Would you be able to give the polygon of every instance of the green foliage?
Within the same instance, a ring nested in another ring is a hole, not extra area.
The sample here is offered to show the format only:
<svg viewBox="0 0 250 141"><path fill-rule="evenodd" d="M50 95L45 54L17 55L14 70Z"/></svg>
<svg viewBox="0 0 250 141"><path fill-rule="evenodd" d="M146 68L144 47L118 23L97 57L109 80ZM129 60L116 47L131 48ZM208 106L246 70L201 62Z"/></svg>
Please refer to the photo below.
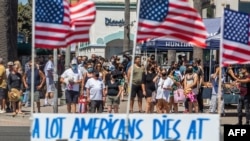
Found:
<svg viewBox="0 0 250 141"><path fill-rule="evenodd" d="M32 0L29 0L29 3L28 3L24 5L22 4L18 4L18 32L22 33L27 37L30 39L31 39L32 27L32 6L30 2Z"/></svg>
<svg viewBox="0 0 250 141"><path fill-rule="evenodd" d="M210 5L207 9L207 18L213 18L214 16L214 8L211 6Z"/></svg>

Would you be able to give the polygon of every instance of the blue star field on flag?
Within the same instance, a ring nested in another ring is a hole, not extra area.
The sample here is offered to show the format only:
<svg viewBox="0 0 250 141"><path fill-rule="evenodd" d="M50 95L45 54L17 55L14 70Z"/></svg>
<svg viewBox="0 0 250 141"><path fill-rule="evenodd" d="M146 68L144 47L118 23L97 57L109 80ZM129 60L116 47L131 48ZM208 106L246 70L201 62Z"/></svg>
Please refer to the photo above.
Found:
<svg viewBox="0 0 250 141"><path fill-rule="evenodd" d="M145 19L154 21L159 22L163 22L165 19L167 15L168 11L168 7L169 1L167 0L144 0L141 2L140 11L140 16L139 14L140 19Z"/></svg>
<svg viewBox="0 0 250 141"><path fill-rule="evenodd" d="M248 44L249 40L249 35L250 18L249 18L250 16L246 13L241 13L234 11L225 10L224 16L225 20L224 21L224 33L223 38L228 40L240 43L247 44Z"/></svg>
<svg viewBox="0 0 250 141"><path fill-rule="evenodd" d="M63 0L36 0L36 22L52 23L57 24L61 24L63 23L64 13Z"/></svg>

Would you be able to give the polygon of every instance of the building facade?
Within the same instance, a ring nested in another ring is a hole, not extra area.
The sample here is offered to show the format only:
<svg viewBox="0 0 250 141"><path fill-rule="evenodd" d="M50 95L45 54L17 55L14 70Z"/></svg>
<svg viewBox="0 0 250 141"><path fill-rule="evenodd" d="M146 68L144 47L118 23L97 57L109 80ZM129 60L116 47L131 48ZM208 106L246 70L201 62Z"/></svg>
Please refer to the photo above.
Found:
<svg viewBox="0 0 250 141"><path fill-rule="evenodd" d="M124 13L125 9L125 0L94 0L96 5L96 19L90 30L90 42L86 43L79 43L77 49L78 55L85 55L90 57L91 54L95 54L107 58L109 58L114 55L120 55L123 51L124 27L125 17ZM250 0L202 0L202 7L203 5L202 16L204 18L217 18L222 16L223 8L227 7L232 9L250 13ZM130 47L132 48L136 30L137 23L136 14L136 4L137 0L130 0L130 25L129 23L130 31ZM189 0L190 5L193 6L193 0Z"/></svg>
<svg viewBox="0 0 250 141"><path fill-rule="evenodd" d="M96 8L96 18L95 22L92 26L90 32L90 43L80 43L79 46L79 55L84 55L89 56L93 53L97 55L104 56L105 58L109 58L113 55L117 55L123 52L124 27L124 21L125 23L124 15L124 11L125 7L124 0L95 0ZM137 21L136 20L136 0L130 0L130 26L129 24L130 30L130 45L132 48L135 33L135 29Z"/></svg>

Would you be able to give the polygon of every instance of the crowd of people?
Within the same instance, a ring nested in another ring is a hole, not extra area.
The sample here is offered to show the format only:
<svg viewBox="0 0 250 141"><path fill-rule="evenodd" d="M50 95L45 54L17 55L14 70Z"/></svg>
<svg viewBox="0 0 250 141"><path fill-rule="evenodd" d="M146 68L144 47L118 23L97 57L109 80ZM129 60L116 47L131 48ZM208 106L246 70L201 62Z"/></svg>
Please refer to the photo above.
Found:
<svg viewBox="0 0 250 141"><path fill-rule="evenodd" d="M239 124L242 124L242 107L245 106L247 121L249 125L250 115L249 109L250 93L250 76L247 70L244 66L239 69L239 74L235 74L229 65L226 72L217 66L211 76L210 82L204 82L204 71L201 65L201 60L197 59L191 62L187 62L184 58L172 63L167 69L158 64L154 55L142 59L142 56L135 56L133 66L132 63L132 57L128 55L124 55L121 57L113 56L109 59L92 54L90 58L86 56L79 56L72 58L69 68L65 69L65 62L61 55L58 55L58 73L60 77L59 83L64 85L63 89L65 93L67 108L68 113L75 113L80 112L77 107L79 99L85 99L86 103L83 112L94 113L103 113L104 107L108 107L108 113L118 113L120 102L125 100L125 95L130 95L130 113L135 112L134 106L135 98L138 101L139 113L179 113L179 104L183 102L185 109L185 113L194 113L204 112L202 92L202 87L211 87L212 90L211 95L209 113L216 113L218 109L218 98L219 72L223 71L223 91L226 87L230 77L230 84L237 84L241 91L239 95L240 99L238 105ZM22 114L22 106L29 106L31 97L30 89L32 84L34 85L34 91L33 96L36 103L37 110L34 109L34 112L41 112L40 108L41 106L40 101L41 93L45 96L44 106L49 106L54 104L52 99L55 87L53 76L55 67L53 61L53 56L49 54L48 59L44 64L39 58L34 62L28 61L23 68L20 61L8 62L6 69L2 58L0 58L0 94L1 106L0 113L5 113L6 109L14 114ZM34 67L34 83L31 79L31 68ZM180 101L175 97L184 97ZM220 110L224 111L223 102ZM145 108L142 104L145 97ZM44 89L47 91L40 92Z"/></svg>

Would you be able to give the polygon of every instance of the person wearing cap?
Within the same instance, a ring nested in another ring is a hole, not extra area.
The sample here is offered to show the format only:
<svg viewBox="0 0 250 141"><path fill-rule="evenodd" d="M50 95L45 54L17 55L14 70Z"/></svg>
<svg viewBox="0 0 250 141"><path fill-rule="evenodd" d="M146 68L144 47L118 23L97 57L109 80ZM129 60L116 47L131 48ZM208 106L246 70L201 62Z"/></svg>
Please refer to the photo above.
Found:
<svg viewBox="0 0 250 141"><path fill-rule="evenodd" d="M44 106L50 106L50 104L48 100L50 99L48 98L53 98L54 91L55 87L53 77L54 69L53 56L51 55L49 55L48 59L49 57L49 59L46 64L44 68L44 71L46 79L46 88L45 101ZM52 104L53 106L53 101Z"/></svg>
<svg viewBox="0 0 250 141"><path fill-rule="evenodd" d="M9 93L13 92L13 90L14 88L16 92L14 92L18 94L17 95L16 97L19 97L19 99L12 99L9 95L9 101L11 102L13 110L13 114L15 115L18 114L22 114L21 107L21 101L20 96L21 98L22 92L22 75L18 72L19 66L14 64L13 69L8 76L8 87Z"/></svg>
<svg viewBox="0 0 250 141"><path fill-rule="evenodd" d="M80 86L82 83L82 76L81 72L78 67L77 60L75 59L74 58L71 62L71 68L69 68L63 72L62 76L61 74L60 82L65 84L66 85L65 89L65 93L66 99L67 109L68 113L76 113L76 105L78 102L78 98L80 94Z"/></svg>
<svg viewBox="0 0 250 141"><path fill-rule="evenodd" d="M247 69L246 66L243 66L240 71L242 74L243 75L242 78L236 80L236 82L240 83L240 93L237 107L238 115L238 124L241 125L242 125L243 112L242 111L243 107L245 107L246 124L246 125L250 125L250 74Z"/></svg>
<svg viewBox="0 0 250 141"><path fill-rule="evenodd" d="M7 90L7 79L6 70L4 66L4 63L3 58L0 58L0 107L1 105L0 109L0 113L5 113L6 111L6 106L5 108L6 104L5 106L6 102L7 94L6 88Z"/></svg>
<svg viewBox="0 0 250 141"><path fill-rule="evenodd" d="M45 76L42 71L38 69L36 63L29 62L29 65L30 69L25 73L24 74L22 78L23 84L25 88L27 93L28 93L29 97L28 101L31 102L31 94L32 94L31 90L31 86L34 85L34 92L33 94L34 100L35 103L36 101L37 111L39 113L41 112L40 107L40 91L41 91L43 86L45 82ZM32 80L31 74L32 72L32 68L35 67L34 70L34 79L32 83ZM33 112L35 112L35 109L33 109Z"/></svg>
<svg viewBox="0 0 250 141"><path fill-rule="evenodd" d="M7 63L6 74L7 79L9 75L12 71L13 69L13 63L14 62L10 61ZM7 113L9 111L11 111L11 103L9 101L8 97L6 97L6 104L7 108L6 106ZM7 83L8 83L8 82L7 81Z"/></svg>
<svg viewBox="0 0 250 141"><path fill-rule="evenodd" d="M12 70L13 64L12 60L11 62L10 60L7 64L6 72L7 78L8 76Z"/></svg>
<svg viewBox="0 0 250 141"><path fill-rule="evenodd" d="M119 106L120 102L120 97L122 93L122 87L121 82L116 78L118 78L118 74L115 71L111 72L111 77L110 75L111 79L105 84L106 89L105 90L105 94L103 94L107 97L108 113L112 113L112 109L114 109L114 113L118 113Z"/></svg>

